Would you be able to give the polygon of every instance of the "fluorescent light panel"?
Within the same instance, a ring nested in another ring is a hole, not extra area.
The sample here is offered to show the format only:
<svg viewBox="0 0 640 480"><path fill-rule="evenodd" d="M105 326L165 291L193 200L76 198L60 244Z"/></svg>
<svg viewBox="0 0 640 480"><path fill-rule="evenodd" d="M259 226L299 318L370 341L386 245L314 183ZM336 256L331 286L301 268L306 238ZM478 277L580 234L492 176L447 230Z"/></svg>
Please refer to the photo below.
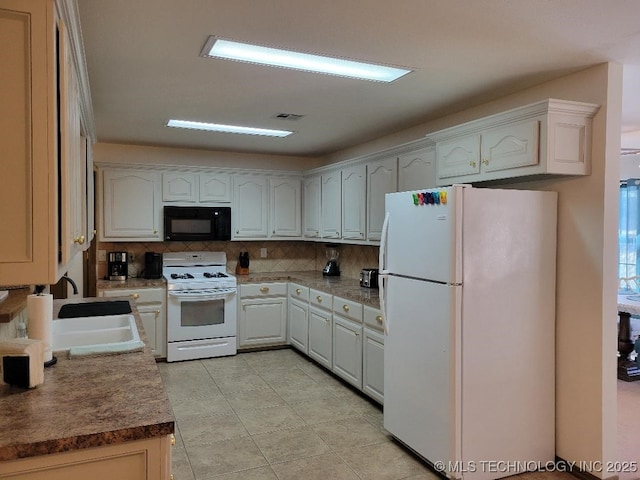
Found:
<svg viewBox="0 0 640 480"><path fill-rule="evenodd" d="M278 137L285 137L293 133L292 131L267 129L241 126L217 124L193 121L170 119L166 125L170 127L192 129L228 133L255 135Z"/></svg>
<svg viewBox="0 0 640 480"><path fill-rule="evenodd" d="M279 49L225 40L211 36L205 45L201 55L218 58L234 60L252 63L334 75L381 82L391 82L413 71L409 69L392 67L317 55Z"/></svg>

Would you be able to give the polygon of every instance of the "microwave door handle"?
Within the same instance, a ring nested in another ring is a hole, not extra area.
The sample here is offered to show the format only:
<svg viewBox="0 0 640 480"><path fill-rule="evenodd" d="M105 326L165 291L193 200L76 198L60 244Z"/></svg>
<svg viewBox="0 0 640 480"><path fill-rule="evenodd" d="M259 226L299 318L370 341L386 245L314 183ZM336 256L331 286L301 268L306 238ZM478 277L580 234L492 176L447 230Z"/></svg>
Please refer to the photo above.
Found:
<svg viewBox="0 0 640 480"><path fill-rule="evenodd" d="M169 295L176 297L176 298L191 301L205 301L220 300L225 299L235 293L235 291L229 291L221 293L208 295L197 296L182 294L174 291L170 291Z"/></svg>

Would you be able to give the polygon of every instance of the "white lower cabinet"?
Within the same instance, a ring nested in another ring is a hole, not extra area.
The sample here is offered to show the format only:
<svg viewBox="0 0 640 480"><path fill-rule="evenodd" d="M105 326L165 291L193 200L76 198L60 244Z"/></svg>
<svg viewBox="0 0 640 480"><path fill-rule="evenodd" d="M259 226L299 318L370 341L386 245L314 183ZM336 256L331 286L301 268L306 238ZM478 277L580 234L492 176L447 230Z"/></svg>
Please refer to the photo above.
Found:
<svg viewBox="0 0 640 480"><path fill-rule="evenodd" d="M289 286L289 320L288 339L290 344L304 354L308 354L309 318L309 309L308 300L309 288L296 284L291 283Z"/></svg>
<svg viewBox="0 0 640 480"><path fill-rule="evenodd" d="M309 308L309 331L308 356L315 360L320 364L329 369L332 369L332 315L331 311L310 305Z"/></svg>
<svg viewBox="0 0 640 480"><path fill-rule="evenodd" d="M151 352L158 358L166 358L166 331L167 327L166 322L166 292L165 288L143 288L129 289L115 288L113 289L102 289L98 291L98 297L130 297L134 299L147 337L149 341Z"/></svg>
<svg viewBox="0 0 640 480"><path fill-rule="evenodd" d="M333 325L333 372L345 380L359 389L362 389L362 325L346 319L334 314Z"/></svg>
<svg viewBox="0 0 640 480"><path fill-rule="evenodd" d="M364 328L363 332L362 363L363 361L362 378L362 388L363 392L380 403L383 403L384 387L384 335L369 328Z"/></svg>
<svg viewBox="0 0 640 480"><path fill-rule="evenodd" d="M262 283L241 285L240 290L240 302L238 324L238 348L244 348L271 345L287 344L287 283Z"/></svg>

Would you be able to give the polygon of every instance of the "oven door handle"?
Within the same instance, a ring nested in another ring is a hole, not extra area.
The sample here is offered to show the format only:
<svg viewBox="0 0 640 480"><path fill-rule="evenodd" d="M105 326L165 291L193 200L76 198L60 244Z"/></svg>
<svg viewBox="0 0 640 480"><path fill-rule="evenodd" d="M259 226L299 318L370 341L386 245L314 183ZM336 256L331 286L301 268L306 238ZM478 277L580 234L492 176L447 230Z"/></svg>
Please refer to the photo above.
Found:
<svg viewBox="0 0 640 480"><path fill-rule="evenodd" d="M225 299L230 296L235 294L237 290L231 289L224 292L213 294L194 295L190 294L182 294L176 291L169 291L169 295L181 300L196 301L208 301Z"/></svg>

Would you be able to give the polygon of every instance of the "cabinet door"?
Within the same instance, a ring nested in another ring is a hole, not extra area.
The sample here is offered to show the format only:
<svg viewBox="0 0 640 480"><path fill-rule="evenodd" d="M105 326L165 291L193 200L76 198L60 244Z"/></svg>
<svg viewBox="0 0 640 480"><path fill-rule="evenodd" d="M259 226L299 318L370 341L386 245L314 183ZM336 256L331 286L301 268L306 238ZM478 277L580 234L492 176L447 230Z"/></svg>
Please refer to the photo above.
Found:
<svg viewBox="0 0 640 480"><path fill-rule="evenodd" d="M341 234L341 220L342 216L341 205L341 175L339 171L329 173L321 175L321 238L340 238Z"/></svg>
<svg viewBox="0 0 640 480"><path fill-rule="evenodd" d="M160 174L156 172L113 169L104 169L103 174L103 229L101 241L122 241L126 240L137 241L145 240L150 241L160 241L162 236L160 230L162 210Z"/></svg>
<svg viewBox="0 0 640 480"><path fill-rule="evenodd" d="M402 155L398 159L398 191L407 191L434 188L436 185L436 158L435 147L431 146L420 150Z"/></svg>
<svg viewBox="0 0 640 480"><path fill-rule="evenodd" d="M395 192L397 187L397 158L390 158L370 163L367 166L367 222L367 240L380 240L385 213L385 194Z"/></svg>
<svg viewBox="0 0 640 480"><path fill-rule="evenodd" d="M226 203L231 202L231 175L224 173L199 173L199 200L202 202L219 202Z"/></svg>
<svg viewBox="0 0 640 480"><path fill-rule="evenodd" d="M536 120L496 128L482 132L482 170L488 172L537 165L539 161L539 138L540 122Z"/></svg>
<svg viewBox="0 0 640 480"><path fill-rule="evenodd" d="M239 320L239 347L270 344L281 344L286 342L286 323L287 319L286 312L286 298L271 298L241 299L241 304Z"/></svg>
<svg viewBox="0 0 640 480"><path fill-rule="evenodd" d="M437 171L437 175L439 179L475 174L480 173L480 134L474 134L437 142L436 147Z"/></svg>
<svg viewBox="0 0 640 480"><path fill-rule="evenodd" d="M51 67L55 64L49 55L53 50L53 4L42 2L25 2L2 0L0 5L0 123L2 130L0 137L2 188L0 192L0 215L3 225L0 231L0 284L7 285L43 283L55 283L58 244L55 223L58 213L56 196L56 110L55 73Z"/></svg>
<svg viewBox="0 0 640 480"><path fill-rule="evenodd" d="M269 211L271 236L280 237L301 237L301 181L299 177L273 177L269 179L270 189L270 209Z"/></svg>
<svg viewBox="0 0 640 480"><path fill-rule="evenodd" d="M322 365L329 369L332 369L332 316L331 312L309 306L309 332L308 355Z"/></svg>
<svg viewBox="0 0 640 480"><path fill-rule="evenodd" d="M268 219L267 215L268 203L268 199L267 178L262 176L238 175L234 177L234 208L232 210L232 218L234 225L234 238L266 238L268 234Z"/></svg>
<svg viewBox="0 0 640 480"><path fill-rule="evenodd" d="M359 389L362 389L362 325L348 320L334 314L333 323L333 372L345 380Z"/></svg>
<svg viewBox="0 0 640 480"><path fill-rule="evenodd" d="M197 183L196 175L191 173L165 172L162 175L162 199L166 202L176 201L189 202L195 202L197 199Z"/></svg>
<svg viewBox="0 0 640 480"><path fill-rule="evenodd" d="M358 165L351 168L342 170L342 238L365 240L366 197L366 165Z"/></svg>
<svg viewBox="0 0 640 480"><path fill-rule="evenodd" d="M289 298L289 342L293 347L308 355L308 346L309 324L308 316L309 312L308 303L299 301L295 299Z"/></svg>
<svg viewBox="0 0 640 480"><path fill-rule="evenodd" d="M310 238L316 238L320 236L320 223L321 201L321 180L320 175L304 179L303 191L304 193L304 215L303 219L304 225L304 236Z"/></svg>
<svg viewBox="0 0 640 480"><path fill-rule="evenodd" d="M158 337L159 331L158 319L160 315L160 311L159 306L139 306L138 310L147 338L148 338L151 351L154 355L159 355L158 350L161 344Z"/></svg>
<svg viewBox="0 0 640 480"><path fill-rule="evenodd" d="M363 338L363 392L379 402L383 404L384 388L384 336L380 333L374 331L364 327Z"/></svg>

